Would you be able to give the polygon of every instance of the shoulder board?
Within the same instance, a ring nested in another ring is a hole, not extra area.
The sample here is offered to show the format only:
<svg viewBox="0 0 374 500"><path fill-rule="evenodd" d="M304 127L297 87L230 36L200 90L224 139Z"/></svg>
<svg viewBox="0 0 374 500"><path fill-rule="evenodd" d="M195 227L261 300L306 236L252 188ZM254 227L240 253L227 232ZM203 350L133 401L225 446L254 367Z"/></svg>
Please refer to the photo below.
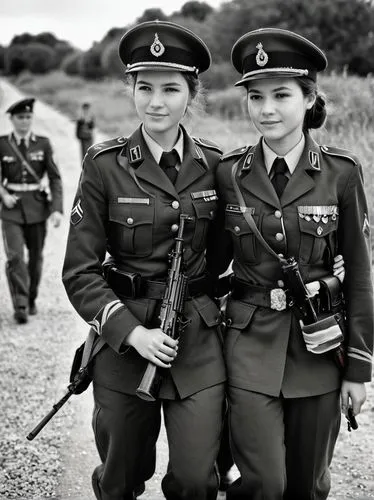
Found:
<svg viewBox="0 0 374 500"><path fill-rule="evenodd" d="M350 151L343 149L340 148L323 145L320 147L322 152L329 155L334 156L342 157L351 161L356 165L359 165L359 162L356 156L351 153Z"/></svg>
<svg viewBox="0 0 374 500"><path fill-rule="evenodd" d="M222 149L216 144L215 143L205 139L193 137L194 142L198 145L201 146L211 149L219 153L220 154L222 154Z"/></svg>
<svg viewBox="0 0 374 500"><path fill-rule="evenodd" d="M221 157L221 160L225 160L236 157L237 156L241 156L251 147L249 146L243 146L245 147L238 148L232 151L225 154Z"/></svg>
<svg viewBox="0 0 374 500"><path fill-rule="evenodd" d="M96 158L100 154L117 148L121 148L127 143L127 139L121 136L119 137L95 144L88 148L87 153L92 159Z"/></svg>

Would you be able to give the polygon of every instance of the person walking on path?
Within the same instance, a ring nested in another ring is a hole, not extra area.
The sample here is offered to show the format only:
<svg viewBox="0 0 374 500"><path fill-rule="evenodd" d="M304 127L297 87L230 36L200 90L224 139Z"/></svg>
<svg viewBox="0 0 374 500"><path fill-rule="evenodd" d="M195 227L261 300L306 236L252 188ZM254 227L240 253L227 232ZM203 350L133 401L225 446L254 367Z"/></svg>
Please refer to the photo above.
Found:
<svg viewBox="0 0 374 500"><path fill-rule="evenodd" d="M0 137L0 187L2 231L5 251L7 257L6 274L14 308L14 318L19 323L27 323L29 314L33 315L37 314L36 300L42 273L43 250L47 229L46 221L49 217L54 227L58 227L61 221L63 206L62 182L59 170L54 161L51 145L48 138L36 135L32 131L34 98L27 98L16 102L7 109L13 129L9 134ZM24 258L25 246L28 251L28 263ZM47 185L45 177L49 180Z"/></svg>
<svg viewBox="0 0 374 500"><path fill-rule="evenodd" d="M160 427L160 411L162 406L169 447L169 465L162 482L162 490L166 499L216 500L218 486L215 461L219 449L226 377L220 330L220 311L209 295L211 283L204 253L214 227L217 198L215 187L215 173L221 154L220 149L205 140L192 138L180 123L199 93L199 74L208 69L211 59L206 44L192 32L174 23L156 21L142 23L129 30L121 39L118 52L129 76L135 105L141 124L129 138L120 137L91 147L87 153L73 208L63 271L63 282L70 300L77 311L105 341L105 346L94 359L92 370L95 406L93 420L96 443L102 462L93 472L93 488L97 499L106 500L134 499L143 489L143 483L153 475L155 464L155 447ZM169 259L179 228L181 214L186 214L193 219L185 224L183 260L188 283L184 312L186 323L179 341L168 336L160 328L159 313L168 273ZM140 399L135 392L149 361L164 372L158 400L151 402ZM112 257L104 267L106 252Z"/></svg>
<svg viewBox="0 0 374 500"><path fill-rule="evenodd" d="M84 102L81 107L81 112L76 122L76 138L80 141L81 151L82 162L89 147L93 144L94 140L95 119L91 111L91 104L87 102Z"/></svg>
<svg viewBox="0 0 374 500"><path fill-rule="evenodd" d="M341 412L359 414L366 397L365 382L371 381L373 341L373 300L370 233L362 167L354 153L335 147L317 145L309 130L321 127L326 119L325 101L316 84L317 74L328 66L326 56L317 46L298 34L283 29L265 28L244 34L233 46L232 63L242 77L236 85L245 87L249 116L262 137L256 145L242 148L224 156L217 172L217 182L226 234L214 248L213 258L228 262L233 258L233 286L226 310L225 354L228 376L229 415L233 456L241 476L227 491L228 500L327 499L330 488L330 466L339 429ZM337 281L330 276L333 258L339 252L344 257L346 274L342 287L343 299ZM298 278L308 285L307 294L290 285L290 277L295 276L299 268ZM306 311L312 315L312 321L306 322ZM345 347L344 367L340 350Z"/></svg>

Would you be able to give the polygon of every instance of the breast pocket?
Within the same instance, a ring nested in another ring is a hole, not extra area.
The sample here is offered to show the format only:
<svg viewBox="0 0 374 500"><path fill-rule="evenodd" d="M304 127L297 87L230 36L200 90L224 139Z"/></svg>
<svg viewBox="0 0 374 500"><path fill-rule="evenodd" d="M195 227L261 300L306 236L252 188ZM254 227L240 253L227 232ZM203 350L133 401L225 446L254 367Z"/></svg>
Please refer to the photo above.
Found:
<svg viewBox="0 0 374 500"><path fill-rule="evenodd" d="M216 213L217 207L217 201L215 200L208 201L200 200L193 200L192 203L194 208L195 216L195 224L194 231L191 243L191 247L193 251L197 252L201 252L205 250L207 241L207 237L209 226L211 222L214 218Z"/></svg>
<svg viewBox="0 0 374 500"><path fill-rule="evenodd" d="M299 217L300 240L299 259L301 263L308 264L315 264L325 260L329 261L336 253L337 247L338 214L333 216L329 216L323 223L322 218L318 221L314 220L312 216L308 219Z"/></svg>
<svg viewBox="0 0 374 500"><path fill-rule="evenodd" d="M242 213L233 213L227 210L226 209L225 222L225 229L231 233L233 242L235 255L243 262L250 264L254 264L258 262L258 253L256 237L244 217ZM254 208L248 208L252 211L252 216L258 228L260 229L259 224L259 216L254 214Z"/></svg>
<svg viewBox="0 0 374 500"><path fill-rule="evenodd" d="M115 243L119 245L121 250L127 254L139 257L149 256L152 252L154 213L154 205L130 205L112 204L109 208L109 216L110 226L109 231L114 238Z"/></svg>

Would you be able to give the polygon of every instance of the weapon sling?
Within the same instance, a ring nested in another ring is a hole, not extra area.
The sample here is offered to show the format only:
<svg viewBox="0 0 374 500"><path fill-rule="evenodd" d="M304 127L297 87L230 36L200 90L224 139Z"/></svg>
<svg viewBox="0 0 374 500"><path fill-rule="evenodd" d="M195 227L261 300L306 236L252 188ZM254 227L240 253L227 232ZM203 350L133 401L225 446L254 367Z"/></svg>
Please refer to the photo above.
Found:
<svg viewBox="0 0 374 500"><path fill-rule="evenodd" d="M89 385L91 381L88 371L88 365L105 344L104 340L100 337L98 338L94 330L91 329L85 342L77 350L76 355L83 350L80 366L76 373L76 377L72 380L73 376L73 372L70 377L71 382L68 387L68 391L66 393L58 402L54 404L52 409L36 426L27 436L28 441L33 440L45 426L67 401L74 394L79 394L85 390ZM74 362L73 364L73 370L74 368Z"/></svg>

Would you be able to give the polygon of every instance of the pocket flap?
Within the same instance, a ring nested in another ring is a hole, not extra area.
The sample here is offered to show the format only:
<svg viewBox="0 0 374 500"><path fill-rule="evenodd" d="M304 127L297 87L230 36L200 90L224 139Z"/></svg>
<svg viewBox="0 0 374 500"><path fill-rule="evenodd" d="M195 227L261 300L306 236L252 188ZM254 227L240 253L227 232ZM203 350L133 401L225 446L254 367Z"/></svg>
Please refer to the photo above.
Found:
<svg viewBox="0 0 374 500"><path fill-rule="evenodd" d="M154 217L154 209L152 205L149 206L145 205L133 205L111 204L109 207L109 217L110 221L118 223L130 228L146 224L152 224Z"/></svg>
<svg viewBox="0 0 374 500"><path fill-rule="evenodd" d="M300 231L303 233L309 234L315 237L319 238L323 238L328 234L332 232L337 230L338 223L337 219L334 220L330 217L326 223L321 222L317 222L312 219L310 220L299 218L299 223Z"/></svg>
<svg viewBox="0 0 374 500"><path fill-rule="evenodd" d="M245 234L249 234L254 233L246 220L242 214L234 214L226 210L225 219L225 229L233 233L238 236L244 235ZM258 224L258 216L251 214L257 226Z"/></svg>
<svg viewBox="0 0 374 500"><path fill-rule="evenodd" d="M231 328L235 328L241 330L245 329L249 324L257 307L256 305L250 304L237 300L229 300L227 304L226 313L226 323L227 327Z"/></svg>
<svg viewBox="0 0 374 500"><path fill-rule="evenodd" d="M218 326L221 322L221 315L219 310L217 306L212 299L205 295L193 299L194 304L195 304L197 311L206 325L209 327Z"/></svg>
<svg viewBox="0 0 374 500"><path fill-rule="evenodd" d="M192 201L194 208L195 212L198 219L204 218L205 219L213 219L216 211L217 203L216 201L210 201L194 200Z"/></svg>

